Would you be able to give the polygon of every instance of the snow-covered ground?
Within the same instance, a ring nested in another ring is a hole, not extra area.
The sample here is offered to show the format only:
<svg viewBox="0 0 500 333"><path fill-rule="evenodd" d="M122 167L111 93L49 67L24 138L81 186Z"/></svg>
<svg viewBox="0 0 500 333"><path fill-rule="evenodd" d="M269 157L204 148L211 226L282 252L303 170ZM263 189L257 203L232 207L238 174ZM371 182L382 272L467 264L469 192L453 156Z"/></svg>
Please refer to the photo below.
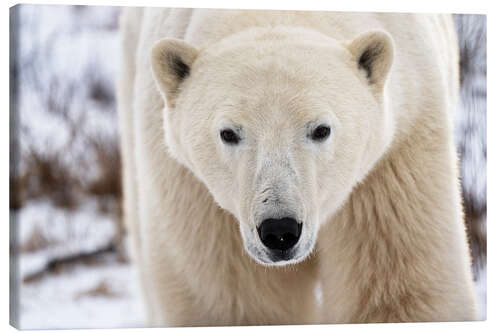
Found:
<svg viewBox="0 0 500 333"><path fill-rule="evenodd" d="M19 224L19 236L18 241L21 246L38 241L47 245L39 244L40 249L22 252L20 263L19 272L23 278L44 269L50 260L86 253L108 246L116 233L116 224L112 216L99 213L96 200L89 200L73 211L55 208L49 201L34 201L27 204L17 213L12 213Z"/></svg>
<svg viewBox="0 0 500 333"><path fill-rule="evenodd" d="M20 45L19 56L24 70L20 74L19 110L22 128L20 132L21 150L62 151L68 163L84 170L84 178L93 178L96 172L91 166L93 157L87 154L88 143L71 136L71 130L55 110L68 111L70 119L87 133L116 138L117 124L113 95L109 104L102 103L102 98L93 98L95 84L104 89L97 93L113 93L118 61L117 15L120 8L113 7L55 6L24 5L21 11L21 26L18 32ZM117 217L99 208L101 199L89 198L80 201L73 210L57 207L49 200L29 200L19 211L10 213L18 225L19 269L19 326L23 329L144 327L145 318L135 270L111 251L100 255L98 260L77 262L45 273L48 264L59 259L106 248L117 234ZM468 108L471 104L479 110L475 115L465 116L459 112L456 122L458 142L476 142L482 148L486 146L483 136L485 115L480 113L484 105L476 101L462 100L461 109ZM481 151L467 146L464 157L466 172L463 178L468 190L481 200L485 200L486 189L485 160ZM476 287L483 320L486 316L486 267L477 276ZM482 76L476 76L471 89L484 84ZM467 138L462 134L473 128ZM46 105L51 105L54 110L47 110ZM85 164L78 157L86 158Z"/></svg>
<svg viewBox="0 0 500 333"><path fill-rule="evenodd" d="M136 279L135 270L128 264L122 264L112 261L93 267L77 267L68 272L47 276L38 281L21 284L19 296L20 300L20 329L103 328L129 328L145 326L144 313Z"/></svg>
<svg viewBox="0 0 500 333"><path fill-rule="evenodd" d="M487 318L487 287L486 289L487 283L487 268L485 265L479 272L476 278L475 285L477 296L478 301L479 319L482 320L486 320Z"/></svg>
<svg viewBox="0 0 500 333"><path fill-rule="evenodd" d="M20 301L19 324L22 329L143 327L144 323L144 314L135 271L129 263L122 260L114 253L104 253L89 261L77 261L59 269L47 271L47 265L51 262L105 248L111 243L116 233L116 224L111 215L100 213L95 201L89 200L78 208L72 211L55 207L48 201L35 201L28 204L12 216L19 224L18 244L21 250L19 256L19 294ZM34 244L31 249L25 245ZM38 244L39 248L32 248Z"/></svg>

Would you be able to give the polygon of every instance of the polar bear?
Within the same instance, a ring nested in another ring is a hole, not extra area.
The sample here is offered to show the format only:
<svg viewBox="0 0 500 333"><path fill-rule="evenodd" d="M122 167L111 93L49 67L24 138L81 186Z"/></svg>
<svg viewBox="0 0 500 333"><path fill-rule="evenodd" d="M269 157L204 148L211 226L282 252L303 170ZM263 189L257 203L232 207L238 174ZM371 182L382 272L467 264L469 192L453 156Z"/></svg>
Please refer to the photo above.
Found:
<svg viewBox="0 0 500 333"><path fill-rule="evenodd" d="M451 115L457 103L458 75L457 42L451 17L442 15L383 14L319 12L128 8L121 18L122 65L118 82L118 96L123 164L125 222L132 237L133 259L138 267L150 326L189 326L475 320L476 310L469 253L462 216L455 149L452 138Z"/></svg>

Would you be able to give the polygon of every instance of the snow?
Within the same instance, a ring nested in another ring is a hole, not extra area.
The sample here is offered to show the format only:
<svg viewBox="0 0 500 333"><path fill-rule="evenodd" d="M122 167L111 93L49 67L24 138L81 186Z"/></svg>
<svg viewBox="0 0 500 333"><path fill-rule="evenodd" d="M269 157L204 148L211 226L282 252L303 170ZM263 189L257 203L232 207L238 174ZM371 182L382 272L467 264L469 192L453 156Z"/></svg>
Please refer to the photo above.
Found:
<svg viewBox="0 0 500 333"><path fill-rule="evenodd" d="M36 230L50 245L46 248L37 251L33 253L22 253L19 268L20 274L23 278L43 269L50 260L88 252L105 247L116 234L116 222L109 216L98 213L97 201L89 200L73 211L55 208L49 201L34 201L30 202L14 216L19 226L18 240L20 245L25 244Z"/></svg>
<svg viewBox="0 0 500 333"><path fill-rule="evenodd" d="M98 203L94 200L88 200L76 209L71 211L53 206L50 201L31 201L19 211L14 218L19 227L18 243L21 247L30 240L35 231L47 240L47 247L28 252L19 252L19 284L20 316L20 329L106 328L127 327L144 327L144 313L135 270L129 263L120 262L115 255L109 254L92 264L76 264L59 272L45 274L37 278L26 281L24 279L32 277L44 270L49 261L87 252L106 247L112 240L116 233L116 223L112 216L99 212ZM94 295L90 291L100 286L105 285L110 290L110 294Z"/></svg>
<svg viewBox="0 0 500 333"><path fill-rule="evenodd" d="M116 232L116 223L112 216L99 212L97 201L89 200L73 211L55 207L48 201L32 201L25 206L13 217L19 226L18 245L22 247L32 236L33 232L40 234L47 240L48 246L32 252L21 252L19 256L19 281L20 317L20 329L39 329L141 327L145 325L141 298L135 271L129 263L120 262L115 255L110 254L93 264L77 264L60 272L45 274L38 278L27 281L22 281L43 271L49 261L103 248L111 242ZM106 285L111 290L110 294L98 295L85 295L100 285Z"/></svg>
<svg viewBox="0 0 500 333"><path fill-rule="evenodd" d="M135 272L130 265L111 262L105 265L94 267L79 267L68 273L63 273L46 277L39 281L22 284L20 290L20 329L111 328L122 328L145 327L143 308ZM86 295L84 294L102 283L109 285L112 291L112 296Z"/></svg>
<svg viewBox="0 0 500 333"><path fill-rule="evenodd" d="M479 272L476 278L475 285L476 295L477 293L478 304L479 320L487 320L487 296L486 292L487 284L487 268L483 267Z"/></svg>

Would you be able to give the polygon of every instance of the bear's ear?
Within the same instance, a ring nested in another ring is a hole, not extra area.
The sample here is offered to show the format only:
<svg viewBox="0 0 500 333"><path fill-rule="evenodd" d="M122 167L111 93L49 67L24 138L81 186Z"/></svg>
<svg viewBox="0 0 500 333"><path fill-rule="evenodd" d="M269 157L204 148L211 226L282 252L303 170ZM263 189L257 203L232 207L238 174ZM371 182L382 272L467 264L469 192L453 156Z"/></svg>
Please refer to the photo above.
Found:
<svg viewBox="0 0 500 333"><path fill-rule="evenodd" d="M359 70L365 74L369 84L375 86L376 90L381 91L383 88L393 62L394 50L392 38L385 32L381 31L369 31L359 35L348 44L347 48L353 55Z"/></svg>
<svg viewBox="0 0 500 333"><path fill-rule="evenodd" d="M167 103L170 107L174 107L176 98L180 84L190 75L191 67L198 54L196 49L183 41L178 39L167 38L159 41L153 46L152 53L152 67L153 75L157 84Z"/></svg>

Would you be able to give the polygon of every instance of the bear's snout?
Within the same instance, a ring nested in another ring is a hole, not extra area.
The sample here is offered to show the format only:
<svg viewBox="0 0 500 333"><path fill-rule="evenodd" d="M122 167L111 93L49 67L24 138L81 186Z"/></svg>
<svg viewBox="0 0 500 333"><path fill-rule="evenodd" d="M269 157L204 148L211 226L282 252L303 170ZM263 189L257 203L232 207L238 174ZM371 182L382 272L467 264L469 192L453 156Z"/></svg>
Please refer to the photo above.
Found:
<svg viewBox="0 0 500 333"><path fill-rule="evenodd" d="M283 252L292 248L298 241L300 237L302 229L302 223L298 223L294 218L286 217L285 218L277 219L270 218L263 221L257 229L260 239L264 245L276 255L282 256Z"/></svg>

